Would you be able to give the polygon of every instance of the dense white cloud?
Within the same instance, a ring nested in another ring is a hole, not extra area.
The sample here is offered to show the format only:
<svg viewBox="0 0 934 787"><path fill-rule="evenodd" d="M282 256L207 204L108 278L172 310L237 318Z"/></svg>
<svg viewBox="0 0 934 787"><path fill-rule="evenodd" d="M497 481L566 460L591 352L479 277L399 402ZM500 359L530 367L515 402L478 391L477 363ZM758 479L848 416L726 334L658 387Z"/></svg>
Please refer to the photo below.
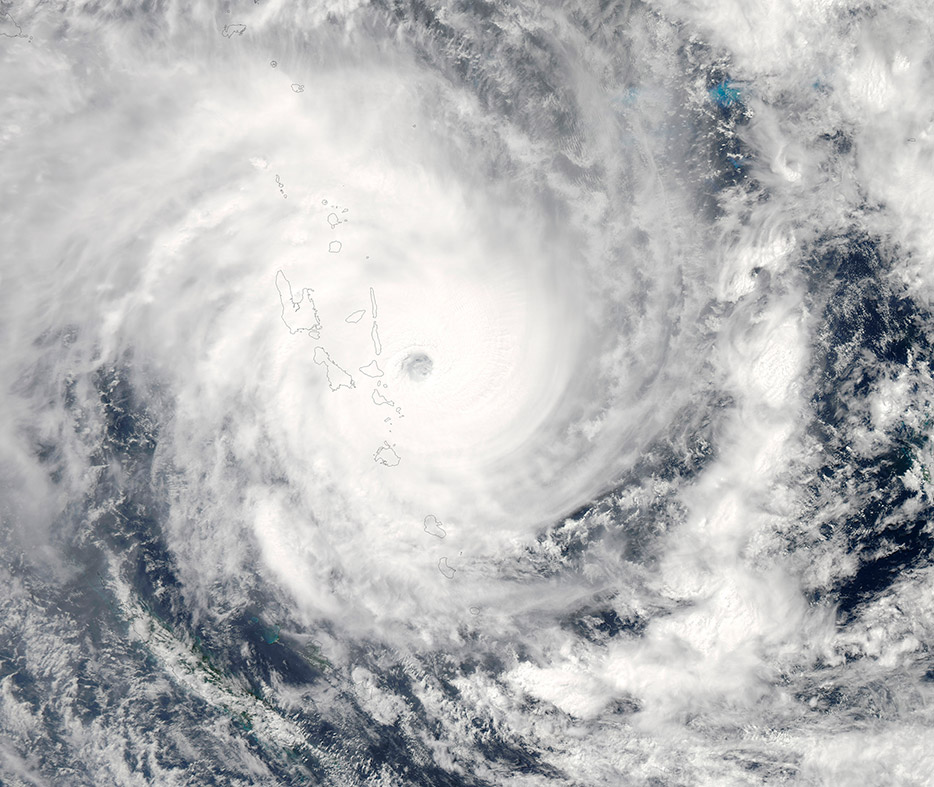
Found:
<svg viewBox="0 0 934 787"><path fill-rule="evenodd" d="M932 619L923 566L891 579L844 627L826 590L857 575L859 537L843 527L901 483L907 491L878 521L924 520L929 486L930 372L917 351L901 366L843 322L877 304L850 303L831 262L815 261L847 233L875 239L885 264L864 277L899 299L931 300L929 20L910 2L863 14L840 3L654 3L647 10L490 7L490 28L477 7L437 6L431 26L415 15L346 1L300 10L285 2L173 5L145 14L121 5L12 8L21 36L2 38L0 276L0 441L6 633L26 650L2 658L58 694L69 750L115 783L134 783L145 760L153 778L176 784L183 759L230 759L230 778L272 783L309 730L294 719L306 708L339 719L352 738L356 719L397 729L418 765L503 783L512 778L493 744L534 752L541 783L714 782L776 778L883 783L898 760L906 783L931 769L923 740L931 681L921 681ZM298 689L272 667L255 680L204 670L198 627L223 641L247 618L329 678ZM50 766L27 753L54 701L32 698L14 670L0 674L0 748L4 779L42 784ZM171 694L181 720L170 729L172 764L129 716ZM81 680L120 681L113 653L126 658L127 697L81 718ZM86 655L67 629L86 612L88 588L103 598L97 651ZM354 784L353 757L310 741L329 780ZM140 599L133 578L157 544L170 570ZM179 729L202 709L213 727L191 743ZM370 783L394 783L389 760L372 765ZM282 630L253 614L260 598L280 615ZM867 476L865 465L904 462L898 474ZM257 744L230 727L247 715ZM863 362L867 380L846 375Z"/></svg>

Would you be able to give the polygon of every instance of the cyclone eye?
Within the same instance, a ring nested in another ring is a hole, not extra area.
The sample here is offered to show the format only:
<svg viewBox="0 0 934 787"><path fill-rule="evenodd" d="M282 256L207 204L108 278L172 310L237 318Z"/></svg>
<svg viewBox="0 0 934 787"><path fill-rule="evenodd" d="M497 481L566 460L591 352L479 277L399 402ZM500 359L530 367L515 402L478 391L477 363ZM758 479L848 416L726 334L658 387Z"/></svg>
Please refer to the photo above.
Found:
<svg viewBox="0 0 934 787"><path fill-rule="evenodd" d="M433 361L429 356L423 353L415 353L408 356L403 362L403 368L411 380L418 382L423 381L429 377L433 369Z"/></svg>

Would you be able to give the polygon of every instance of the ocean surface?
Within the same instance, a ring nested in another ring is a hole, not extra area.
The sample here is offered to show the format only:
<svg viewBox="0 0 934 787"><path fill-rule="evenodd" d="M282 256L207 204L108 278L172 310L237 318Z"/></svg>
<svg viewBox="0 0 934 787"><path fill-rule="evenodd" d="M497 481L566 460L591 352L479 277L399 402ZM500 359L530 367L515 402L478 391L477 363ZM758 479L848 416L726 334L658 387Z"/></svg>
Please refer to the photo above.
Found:
<svg viewBox="0 0 934 787"><path fill-rule="evenodd" d="M408 0L0 2L0 785L320 785L328 787L665 787L709 785L929 785L934 783L934 377L934 14L921 0L680 0L552 3Z"/></svg>

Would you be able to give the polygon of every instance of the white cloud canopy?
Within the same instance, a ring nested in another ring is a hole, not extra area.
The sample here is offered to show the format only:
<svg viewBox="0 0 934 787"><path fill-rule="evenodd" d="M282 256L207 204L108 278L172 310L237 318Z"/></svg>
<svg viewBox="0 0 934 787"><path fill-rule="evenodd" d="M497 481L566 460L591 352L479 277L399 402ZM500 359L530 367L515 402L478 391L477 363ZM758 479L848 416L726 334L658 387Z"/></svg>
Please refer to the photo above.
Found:
<svg viewBox="0 0 934 787"><path fill-rule="evenodd" d="M840 2L559 4L552 7L494 2L254 3L16 3L0 6L0 382L0 780L14 784L618 785L927 783L934 662L931 658L931 322L934 186L929 9L919 2L856 6Z"/></svg>

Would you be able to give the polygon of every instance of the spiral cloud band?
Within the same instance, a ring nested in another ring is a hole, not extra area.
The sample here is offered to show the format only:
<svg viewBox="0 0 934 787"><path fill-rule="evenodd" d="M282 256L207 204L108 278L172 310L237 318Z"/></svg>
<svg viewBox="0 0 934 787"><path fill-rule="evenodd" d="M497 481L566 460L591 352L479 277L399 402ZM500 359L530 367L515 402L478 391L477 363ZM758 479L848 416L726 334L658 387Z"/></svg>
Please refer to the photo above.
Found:
<svg viewBox="0 0 934 787"><path fill-rule="evenodd" d="M374 53L378 67L327 66L295 54L291 67L304 90L282 90L287 59L273 70L255 53L220 41L218 51L238 74L178 74L175 66L152 62L114 87L120 112L61 123L62 145L123 122L126 102L145 115L156 102L162 109L118 159L104 149L67 164L58 232L44 236L41 260L76 259L67 273L37 271L55 304L70 299L82 313L90 303L102 316L99 329L80 331L115 357L129 350L152 366L153 382L169 379L177 411L156 460L187 480L180 510L214 504L217 519L233 516L254 536L264 559L314 614L323 602L385 610L383 581L409 583L397 614L407 620L424 606L435 615L440 556L458 571L458 593L444 602L445 613L466 615L476 583L489 589L489 558L586 502L613 481L653 432L653 411L666 409L651 394L651 377L678 360L658 356L676 345L665 338L687 304L660 274L647 286L635 277L648 255L629 238L624 205L580 206L556 191L535 177L535 151L528 145L503 153L516 176L476 172L488 131L475 98L443 95L435 77L400 58ZM224 485L221 464L251 465L258 456L277 468L291 493L285 501L265 475L240 487L241 504L200 477L209 466ZM619 223L620 239L597 249L584 229L594 221ZM445 544L427 543L419 524L430 514L448 524ZM113 203L106 216L81 215L105 196ZM344 578L333 588L333 565L320 554L332 554ZM380 123L351 121L358 106ZM150 87L141 97L135 87L142 78ZM231 447L218 453L218 436ZM381 578L371 591L366 576Z"/></svg>

